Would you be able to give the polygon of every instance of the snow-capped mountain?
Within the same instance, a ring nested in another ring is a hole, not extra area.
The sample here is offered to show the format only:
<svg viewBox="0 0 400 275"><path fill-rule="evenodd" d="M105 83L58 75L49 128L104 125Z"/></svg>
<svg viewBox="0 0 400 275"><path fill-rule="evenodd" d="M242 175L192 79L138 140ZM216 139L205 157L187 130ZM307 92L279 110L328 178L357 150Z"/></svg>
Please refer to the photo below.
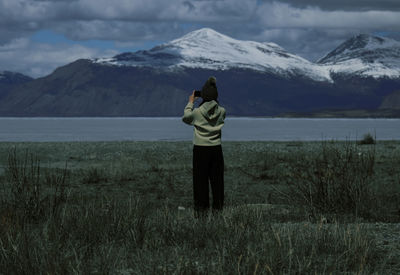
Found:
<svg viewBox="0 0 400 275"><path fill-rule="evenodd" d="M361 116L377 116L400 117L398 95L400 88L399 42L389 39L362 35L351 38L316 63L312 63L287 51L275 44L236 40L209 29L202 29L190 33L180 38L158 46L150 50L119 54L111 58L91 59L80 59L60 67L48 76L17 84L9 82L10 73L7 77L0 78L0 115L7 116L181 116L191 90L201 88L207 78L212 74L218 79L219 99L230 115L243 116L277 116L294 113L299 115L318 113L322 115L334 109L333 115L353 116L346 111L358 110Z"/></svg>
<svg viewBox="0 0 400 275"><path fill-rule="evenodd" d="M286 77L297 76L306 77L317 81L332 82L331 73L337 73L365 77L382 78L380 77L400 78L400 42L392 39L362 34L349 39L315 63L288 52L281 47L274 43L263 43L251 41L245 41L234 39L208 28L204 28L189 33L182 37L148 50L120 54L110 58L102 58L91 60L95 63L122 66L149 67L164 68L172 70L182 68L197 68L215 70L225 70L239 68L271 73Z"/></svg>
<svg viewBox="0 0 400 275"><path fill-rule="evenodd" d="M140 51L133 53L125 53L109 58L104 58L92 60L96 63L124 66L146 66L167 68L171 69L182 68L196 68L216 70L224 70L237 68L274 73L285 76L304 76L319 81L331 81L328 70L303 58L288 52L276 44L272 43L263 43L251 41L243 41L234 39L208 28L204 28L189 33L182 37L164 44L155 47L148 51Z"/></svg>
<svg viewBox="0 0 400 275"><path fill-rule="evenodd" d="M375 78L385 77L394 78L400 77L400 42L392 39L368 35L364 34L360 34L349 39L340 45L334 50L319 60L317 63L326 67L329 71L344 74L356 74L362 76L371 76Z"/></svg>

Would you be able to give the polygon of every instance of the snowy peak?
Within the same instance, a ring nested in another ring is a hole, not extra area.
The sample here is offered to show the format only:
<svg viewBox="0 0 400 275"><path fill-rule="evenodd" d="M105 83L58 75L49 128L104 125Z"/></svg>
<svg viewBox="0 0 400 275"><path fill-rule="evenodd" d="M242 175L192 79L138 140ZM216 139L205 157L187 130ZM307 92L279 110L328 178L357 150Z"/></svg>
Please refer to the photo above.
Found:
<svg viewBox="0 0 400 275"><path fill-rule="evenodd" d="M396 78L400 77L400 42L393 39L362 34L353 37L347 40L334 50L318 61L317 63L327 67L331 73L346 74L351 74L363 77L370 77L379 78L383 77Z"/></svg>
<svg viewBox="0 0 400 275"><path fill-rule="evenodd" d="M275 44L246 41L237 40L210 29L200 29L200 30L192 32L178 39L172 41L164 45L167 48L183 57L183 60L180 65L187 67L200 67L212 69L228 69L234 67L239 67L263 71L268 70L285 70L291 69L300 63L309 64L307 60L291 54L286 51ZM159 50L158 48L151 51Z"/></svg>
<svg viewBox="0 0 400 275"><path fill-rule="evenodd" d="M377 58L384 57L394 57L399 58L400 48L400 42L389 38L378 37L365 34L360 34L349 39L337 47L336 49L329 53L324 57L320 59L317 63L321 64L334 63L356 58L361 58L365 62L374 62Z"/></svg>
<svg viewBox="0 0 400 275"><path fill-rule="evenodd" d="M228 40L232 38L217 32L215 30L208 28L204 28L190 32L182 37L172 41L172 42L182 40L190 40L194 41L199 40L211 40L209 41L216 40L226 39Z"/></svg>
<svg viewBox="0 0 400 275"><path fill-rule="evenodd" d="M340 45L335 49L319 60L316 62L322 64L330 62L334 62L338 61L339 57L342 57L346 55L346 53L356 50L363 49L367 45L369 40L369 36L364 34L360 34L349 39Z"/></svg>
<svg viewBox="0 0 400 275"><path fill-rule="evenodd" d="M278 74L287 77L295 75L302 76L322 81L330 81L329 72L320 69L317 65L312 63L305 59L290 53L273 43L262 43L258 42L237 40L208 28L204 28L189 33L182 37L160 45L155 47L148 51L140 51L133 53L124 53L108 59L97 59L93 62L104 64L131 66L147 66L171 69L188 68L198 68L216 70L225 70L234 68L247 69Z"/></svg>

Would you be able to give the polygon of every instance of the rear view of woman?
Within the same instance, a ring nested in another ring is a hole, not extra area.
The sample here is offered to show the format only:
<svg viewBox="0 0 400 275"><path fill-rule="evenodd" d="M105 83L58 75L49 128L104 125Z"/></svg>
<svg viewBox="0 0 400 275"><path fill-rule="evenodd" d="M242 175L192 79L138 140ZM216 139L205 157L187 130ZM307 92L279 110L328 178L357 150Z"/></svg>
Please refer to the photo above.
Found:
<svg viewBox="0 0 400 275"><path fill-rule="evenodd" d="M203 86L200 95L203 100L198 108L194 108L194 101L199 97L195 97L195 90L189 97L189 101L184 110L184 114L182 120L187 124L194 126L193 147L193 181L194 203L194 208L197 215L205 213L209 208L209 185L211 189L213 201L212 206L213 211L222 210L224 199L224 162L221 144L221 130L224 124L226 113L225 109L218 104L218 92L216 84L216 78L210 77Z"/></svg>

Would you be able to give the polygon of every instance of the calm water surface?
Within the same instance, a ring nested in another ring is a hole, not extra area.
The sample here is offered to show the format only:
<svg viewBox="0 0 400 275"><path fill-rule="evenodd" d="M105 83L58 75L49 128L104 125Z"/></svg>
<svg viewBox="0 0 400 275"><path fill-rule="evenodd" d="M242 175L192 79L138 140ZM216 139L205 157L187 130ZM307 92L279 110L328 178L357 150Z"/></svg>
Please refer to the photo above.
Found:
<svg viewBox="0 0 400 275"><path fill-rule="evenodd" d="M127 140L142 141L153 141L166 140L171 141L192 140L193 128L183 123L180 118L172 118L0 118L0 141L123 141ZM340 140L348 140L360 139L365 133L370 133L380 140L400 140L400 119L315 119L293 118L227 118L223 130L222 140L239 141L264 140L269 141L306 141L331 139Z"/></svg>

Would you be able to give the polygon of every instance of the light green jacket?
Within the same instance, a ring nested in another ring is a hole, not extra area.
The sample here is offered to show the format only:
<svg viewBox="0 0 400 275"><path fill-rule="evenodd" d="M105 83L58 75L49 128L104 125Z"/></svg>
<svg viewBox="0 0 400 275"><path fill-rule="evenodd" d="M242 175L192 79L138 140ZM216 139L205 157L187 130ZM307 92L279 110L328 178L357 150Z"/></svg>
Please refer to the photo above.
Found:
<svg viewBox="0 0 400 275"><path fill-rule="evenodd" d="M213 146L221 144L221 128L223 127L226 114L226 112L224 108L218 105L216 101L212 100L204 103L198 108L194 108L194 104L190 102L186 105L182 119L186 124L193 125L194 129L193 144L203 146Z"/></svg>

